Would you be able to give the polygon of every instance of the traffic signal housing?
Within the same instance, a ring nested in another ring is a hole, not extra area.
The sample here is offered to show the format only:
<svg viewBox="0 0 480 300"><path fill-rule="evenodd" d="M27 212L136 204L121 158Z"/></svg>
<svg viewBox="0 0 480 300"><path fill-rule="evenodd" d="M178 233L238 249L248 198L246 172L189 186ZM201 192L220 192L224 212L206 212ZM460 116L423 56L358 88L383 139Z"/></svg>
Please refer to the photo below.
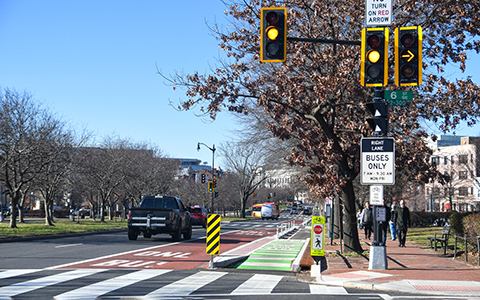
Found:
<svg viewBox="0 0 480 300"><path fill-rule="evenodd" d="M216 189L217 187L217 178L215 177L213 177L212 181L213 179L213 189Z"/></svg>
<svg viewBox="0 0 480 300"><path fill-rule="evenodd" d="M203 173L201 175L201 183L204 184L206 183L206 175L207 174Z"/></svg>
<svg viewBox="0 0 480 300"><path fill-rule="evenodd" d="M388 83L388 50L389 32L388 28L380 27L382 28L365 28L362 30L361 49L361 86L374 87L386 86Z"/></svg>
<svg viewBox="0 0 480 300"><path fill-rule="evenodd" d="M372 118L368 118L367 121L370 127L376 132L380 132L384 133L388 132L388 106L386 102L382 101L378 101L374 102L365 104L367 108L372 115Z"/></svg>
<svg viewBox="0 0 480 300"><path fill-rule="evenodd" d="M395 84L398 86L417 86L422 84L422 28L419 26L413 26L411 27L401 27L395 29Z"/></svg>
<svg viewBox="0 0 480 300"><path fill-rule="evenodd" d="M273 7L269 8L261 8L261 36L260 58L261 62L282 62L286 61L287 27L287 11L285 7Z"/></svg>
<svg viewBox="0 0 480 300"><path fill-rule="evenodd" d="M208 184L208 191L209 193L213 193L214 191L213 185L213 181L209 181Z"/></svg>

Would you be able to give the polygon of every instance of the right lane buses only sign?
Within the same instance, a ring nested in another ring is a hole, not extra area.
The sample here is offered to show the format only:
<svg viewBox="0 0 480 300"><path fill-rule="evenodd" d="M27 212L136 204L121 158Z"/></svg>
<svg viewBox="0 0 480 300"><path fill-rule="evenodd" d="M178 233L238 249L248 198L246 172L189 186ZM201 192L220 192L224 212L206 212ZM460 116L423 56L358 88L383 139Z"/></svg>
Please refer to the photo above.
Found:
<svg viewBox="0 0 480 300"><path fill-rule="evenodd" d="M395 185L395 147L393 138L363 138L361 141L361 185Z"/></svg>

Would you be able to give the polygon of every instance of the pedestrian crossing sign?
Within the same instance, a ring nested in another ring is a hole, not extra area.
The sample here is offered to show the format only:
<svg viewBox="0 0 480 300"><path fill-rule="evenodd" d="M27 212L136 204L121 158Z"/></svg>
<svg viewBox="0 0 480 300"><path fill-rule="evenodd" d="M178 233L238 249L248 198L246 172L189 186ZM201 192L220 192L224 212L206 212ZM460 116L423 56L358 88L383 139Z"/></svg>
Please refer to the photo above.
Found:
<svg viewBox="0 0 480 300"><path fill-rule="evenodd" d="M311 256L324 256L325 226L325 217L315 216L312 217L311 240Z"/></svg>

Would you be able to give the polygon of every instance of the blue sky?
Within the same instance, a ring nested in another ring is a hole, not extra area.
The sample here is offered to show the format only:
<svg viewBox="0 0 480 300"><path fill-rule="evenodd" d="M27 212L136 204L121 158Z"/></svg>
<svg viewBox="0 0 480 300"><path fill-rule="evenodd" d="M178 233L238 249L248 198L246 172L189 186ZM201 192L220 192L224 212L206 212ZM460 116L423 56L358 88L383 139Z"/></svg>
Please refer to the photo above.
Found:
<svg viewBox="0 0 480 300"><path fill-rule="evenodd" d="M224 14L225 6L220 0L201 1L197 0L174 1L146 0L138 1L108 0L0 0L0 89L9 88L28 92L73 126L84 127L96 133L99 140L103 136L113 134L136 141L148 141L162 149L170 157L198 158L211 164L212 153L206 148L196 151L197 142L219 146L222 141L227 140L235 126L234 118L229 113L220 113L215 122L206 122L191 112L178 112L169 105L169 101L177 102L185 97L182 90L173 91L156 72L156 65L166 74L172 74L176 71L188 73L195 71L208 72L222 53L206 24L220 23L224 28L228 23ZM480 132L480 125L472 129L463 126L456 134L477 136ZM477 57L475 61L477 68L475 75L472 67L467 68L467 73L460 76L473 75L476 82L480 82Z"/></svg>
<svg viewBox="0 0 480 300"><path fill-rule="evenodd" d="M191 73L195 70L207 73L221 53L217 41L212 37L206 24L225 23L224 4L219 1L167 1L71 0L13 1L0 0L0 87L26 91L72 125L83 126L96 133L98 137L114 134L137 141L148 141L160 147L167 154L173 157L197 158L211 163L212 153L206 148L196 151L198 141L216 147L229 136L235 124L230 114L220 114L215 122L207 122L190 112L178 112L169 105L169 101L177 102L180 98L185 99L184 92L165 85L161 76L157 74L157 67L167 74L172 74L176 71Z"/></svg>

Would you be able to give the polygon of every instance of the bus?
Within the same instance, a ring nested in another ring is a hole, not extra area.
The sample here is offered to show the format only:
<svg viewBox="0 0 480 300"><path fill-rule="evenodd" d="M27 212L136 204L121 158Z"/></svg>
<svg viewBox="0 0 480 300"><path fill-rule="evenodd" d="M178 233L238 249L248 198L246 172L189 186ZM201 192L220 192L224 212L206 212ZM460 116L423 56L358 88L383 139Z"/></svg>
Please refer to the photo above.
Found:
<svg viewBox="0 0 480 300"><path fill-rule="evenodd" d="M251 216L254 217L262 218L261 217L261 209L263 204L256 204L252 206L252 212Z"/></svg>

